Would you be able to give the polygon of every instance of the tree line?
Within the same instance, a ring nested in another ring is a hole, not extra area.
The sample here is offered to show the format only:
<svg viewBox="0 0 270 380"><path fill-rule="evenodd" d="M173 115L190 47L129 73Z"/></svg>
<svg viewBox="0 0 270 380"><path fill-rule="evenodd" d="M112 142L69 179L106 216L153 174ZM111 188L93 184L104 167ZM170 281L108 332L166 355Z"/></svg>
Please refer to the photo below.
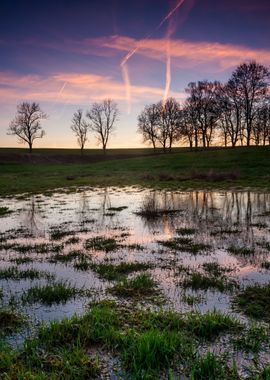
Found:
<svg viewBox="0 0 270 380"><path fill-rule="evenodd" d="M270 101L269 84L270 72L266 67L255 62L240 64L232 74L229 80L224 84L218 81L211 82L207 80L189 83L185 90L187 97L182 106L173 98L146 106L138 118L138 131L143 137L143 141L152 145L155 150L160 145L164 151L171 150L173 144L181 142L188 143L191 149L201 147L206 148L215 142L220 141L223 146L250 145L263 145L270 144Z"/></svg>
<svg viewBox="0 0 270 380"><path fill-rule="evenodd" d="M239 65L226 83L215 81L211 82L207 80L189 83L185 90L187 97L182 106L176 99L172 98L152 104L146 105L138 117L138 131L142 136L143 142L152 145L153 149L162 148L164 152L171 151L173 144L188 144L191 149L201 147L205 148L209 147L218 141L224 146L248 145L270 145L270 95L269 86L270 72L266 67L253 61ZM93 131L105 154L110 136L115 129L119 116L119 110L117 104L109 98L99 103L93 103L88 111L83 116L83 112L80 108L74 113L71 122L71 129L77 138L78 144L82 154L88 138L88 133ZM8 134L17 136L21 142L27 143L31 153L34 140L42 138L45 132L41 125L41 120L48 118L47 114L42 111L38 103L23 102L17 106L17 112L15 117L9 125Z"/></svg>

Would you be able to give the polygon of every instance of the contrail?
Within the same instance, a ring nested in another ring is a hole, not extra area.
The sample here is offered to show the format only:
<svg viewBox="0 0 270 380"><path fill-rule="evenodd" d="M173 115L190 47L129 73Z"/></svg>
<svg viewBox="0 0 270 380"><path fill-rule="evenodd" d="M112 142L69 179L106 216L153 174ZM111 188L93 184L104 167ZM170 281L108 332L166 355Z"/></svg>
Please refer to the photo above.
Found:
<svg viewBox="0 0 270 380"><path fill-rule="evenodd" d="M165 104L169 94L171 82L171 53L170 46L171 42L169 38L167 41L166 56L166 82L163 99L163 104Z"/></svg>
<svg viewBox="0 0 270 380"><path fill-rule="evenodd" d="M121 64L122 74L124 81L125 84L126 98L128 106L128 114L130 114L131 110L131 86L129 77L128 68L127 64Z"/></svg>
<svg viewBox="0 0 270 380"><path fill-rule="evenodd" d="M122 70L122 74L125 85L126 93L126 97L128 105L128 113L130 113L131 107L131 89L130 80L127 67L125 67L128 61L142 46L138 46L129 52L126 55L122 60L120 64ZM160 29L163 24L172 17L175 13L183 4L186 0L180 0L174 8L164 17L153 31L145 36L143 40L149 39L156 31ZM168 95L170 86L171 76L171 66L170 45L168 51L168 46L170 44L168 40L167 48L167 52L166 75L166 84L164 96L164 100Z"/></svg>

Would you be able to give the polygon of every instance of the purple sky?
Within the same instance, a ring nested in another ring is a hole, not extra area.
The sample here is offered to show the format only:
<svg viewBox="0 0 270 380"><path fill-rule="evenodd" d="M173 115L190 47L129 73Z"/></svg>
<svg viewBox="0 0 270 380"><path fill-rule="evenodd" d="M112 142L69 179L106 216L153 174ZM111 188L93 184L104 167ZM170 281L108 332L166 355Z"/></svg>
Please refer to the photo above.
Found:
<svg viewBox="0 0 270 380"><path fill-rule="evenodd" d="M16 137L6 135L7 128L16 111L16 104L22 101L38 101L45 112L49 114L49 119L43 124L47 135L35 146L48 147L76 147L76 141L70 129L70 122L73 112L79 108L86 110L92 102L111 97L118 103L121 113L117 131L111 140L109 147L136 147L141 145L141 137L136 133L137 115L145 104L157 101L171 95L182 101L185 96L184 90L189 82L204 79L225 81L236 66L243 61L253 59L268 66L270 62L270 4L269 0L144 0L135 2L119 0L56 0L52 1L11 0L1 3L0 26L0 49L1 53L0 68L0 146L17 146ZM95 137L91 137L87 147L96 147Z"/></svg>

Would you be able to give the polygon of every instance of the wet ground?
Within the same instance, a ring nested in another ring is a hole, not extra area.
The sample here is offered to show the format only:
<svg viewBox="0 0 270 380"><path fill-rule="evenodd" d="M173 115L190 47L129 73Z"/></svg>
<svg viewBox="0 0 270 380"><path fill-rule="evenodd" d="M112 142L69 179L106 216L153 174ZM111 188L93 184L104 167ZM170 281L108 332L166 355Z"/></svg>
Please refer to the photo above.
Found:
<svg viewBox="0 0 270 380"><path fill-rule="evenodd" d="M32 323L22 332L7 339L18 344L33 331L33 327L41 321L48 321L83 313L89 301L107 298L119 299L106 291L115 283L107 280L90 267L95 264L104 263L116 265L120 263L146 263L150 266L145 272L150 274L157 284L160 294L159 302L141 299L136 301L141 307L168 308L183 312L194 310L204 313L209 310L218 310L235 315L242 321L246 321L246 317L232 307L232 298L237 290L251 284L267 284L270 279L270 227L270 194L245 191L239 192L215 192L201 191L179 192L154 191L131 188L81 189L74 193L61 191L45 195L21 196L0 199L0 208L5 207L10 211L0 217L0 269L17 266L21 270L33 268L54 276L56 280L64 280L77 287L89 290L86 296L82 295L71 299L64 303L48 305L37 302L31 304L22 302L22 295L31 287L52 282L50 278L28 279L1 278L0 284L3 294L1 301L2 305L15 304L17 308L28 315ZM184 282L195 272L208 276L209 263L217 263L219 268L223 268L226 284L234 284L221 290L211 286L198 289ZM113 250L95 249L87 247L87 241L93 237L113 238L117 245ZM76 259L64 262L56 258L60 255L66 255L75 251L83 255L91 265L85 268L76 265ZM174 245L176 241L181 247Z"/></svg>

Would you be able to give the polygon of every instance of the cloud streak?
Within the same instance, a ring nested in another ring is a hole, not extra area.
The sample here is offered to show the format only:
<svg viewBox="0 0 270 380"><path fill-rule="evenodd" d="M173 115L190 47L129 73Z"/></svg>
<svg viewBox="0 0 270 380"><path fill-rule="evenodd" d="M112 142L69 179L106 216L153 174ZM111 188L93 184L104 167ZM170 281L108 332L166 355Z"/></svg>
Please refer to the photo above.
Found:
<svg viewBox="0 0 270 380"><path fill-rule="evenodd" d="M72 105L89 104L90 102L99 101L105 98L112 98L116 101L124 101L126 97L124 84L115 80L108 76L103 76L94 74L68 73L57 73L49 76L31 75L20 75L16 73L6 72L0 72L0 91L1 103L16 103L25 100L30 100L49 102L53 104L63 103ZM157 101L163 96L163 88L144 86L134 86L132 88L132 94L135 101L140 102ZM174 93L177 98L181 98L184 94Z"/></svg>

